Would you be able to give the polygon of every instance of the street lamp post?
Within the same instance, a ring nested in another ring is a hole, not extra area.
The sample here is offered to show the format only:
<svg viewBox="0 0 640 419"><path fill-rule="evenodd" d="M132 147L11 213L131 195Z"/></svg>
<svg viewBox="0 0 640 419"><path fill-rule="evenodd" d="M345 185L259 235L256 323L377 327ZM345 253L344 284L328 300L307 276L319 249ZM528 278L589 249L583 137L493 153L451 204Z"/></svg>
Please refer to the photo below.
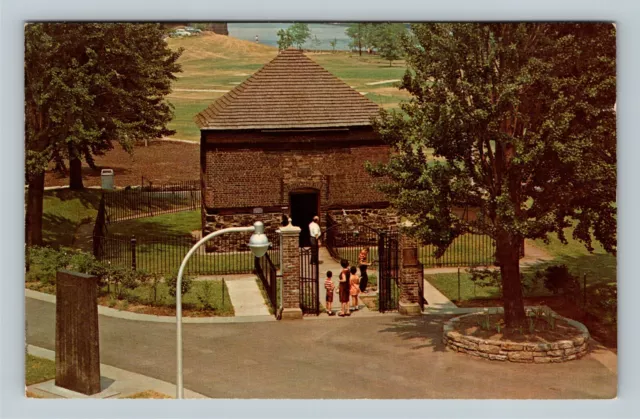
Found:
<svg viewBox="0 0 640 419"><path fill-rule="evenodd" d="M191 248L182 261L178 273L176 284L176 314L177 336L177 377L176 398L180 399L184 398L183 378L183 356L182 351L183 347L182 332L182 290L181 286L183 274L187 263L190 258L197 250L202 245L211 239L226 233L241 232L254 232L251 237L248 245L255 257L262 257L267 251L270 245L267 237L264 233L264 226L262 222L256 221L252 227L235 227L219 230L211 233L204 237Z"/></svg>

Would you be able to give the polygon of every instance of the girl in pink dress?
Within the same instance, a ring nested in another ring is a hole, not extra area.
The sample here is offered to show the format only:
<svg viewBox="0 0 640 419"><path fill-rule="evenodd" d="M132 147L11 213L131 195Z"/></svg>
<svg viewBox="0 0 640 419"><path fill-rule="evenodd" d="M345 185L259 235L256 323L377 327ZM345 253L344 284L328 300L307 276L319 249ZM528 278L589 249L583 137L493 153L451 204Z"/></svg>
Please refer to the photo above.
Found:
<svg viewBox="0 0 640 419"><path fill-rule="evenodd" d="M353 310L358 310L358 295L360 292L360 279L357 275L357 268L353 265L350 270L350 292L352 303Z"/></svg>

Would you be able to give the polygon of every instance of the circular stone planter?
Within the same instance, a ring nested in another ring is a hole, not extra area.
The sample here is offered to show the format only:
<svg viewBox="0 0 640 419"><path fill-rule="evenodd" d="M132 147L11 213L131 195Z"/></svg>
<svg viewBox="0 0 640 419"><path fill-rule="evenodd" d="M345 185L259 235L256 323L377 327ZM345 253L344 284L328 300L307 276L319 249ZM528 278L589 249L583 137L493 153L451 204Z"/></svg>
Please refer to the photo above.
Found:
<svg viewBox="0 0 640 419"><path fill-rule="evenodd" d="M578 359L587 354L588 350L588 343L590 336L587 328L582 324L576 321L556 315L556 318L563 320L580 331L579 335L571 339L540 343L528 342L498 341L464 335L454 329L455 323L466 317L478 315L480 313L473 313L450 319L443 325L443 343L451 350L468 354L473 356L496 361L507 361L525 363L559 363Z"/></svg>

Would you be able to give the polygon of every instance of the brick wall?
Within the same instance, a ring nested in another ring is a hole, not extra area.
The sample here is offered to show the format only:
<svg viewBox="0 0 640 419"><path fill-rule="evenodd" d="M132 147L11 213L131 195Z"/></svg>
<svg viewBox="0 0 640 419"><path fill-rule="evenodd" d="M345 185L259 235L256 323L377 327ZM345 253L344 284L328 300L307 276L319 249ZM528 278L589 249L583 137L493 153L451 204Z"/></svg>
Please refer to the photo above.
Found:
<svg viewBox="0 0 640 419"><path fill-rule="evenodd" d="M282 229L282 264L283 304L283 309L295 309L300 310L300 265L299 242L299 237L300 229L296 227L292 227L293 233Z"/></svg>
<svg viewBox="0 0 640 419"><path fill-rule="evenodd" d="M253 145L251 136L234 134L229 138L222 134L211 134L203 135L206 145L201 152L206 153L204 178L205 184L204 203L208 209L289 206L289 192L304 188L313 188L319 190L321 207L348 205L353 206L386 201L386 197L374 188L374 180L369 177L364 167L366 161L377 162L387 162L389 157L389 147L375 140L367 130L360 138L358 143L354 142L353 134L330 134L330 140L323 142L318 136L286 136L286 145L268 137L272 143L262 143L265 139L262 134L256 132Z"/></svg>

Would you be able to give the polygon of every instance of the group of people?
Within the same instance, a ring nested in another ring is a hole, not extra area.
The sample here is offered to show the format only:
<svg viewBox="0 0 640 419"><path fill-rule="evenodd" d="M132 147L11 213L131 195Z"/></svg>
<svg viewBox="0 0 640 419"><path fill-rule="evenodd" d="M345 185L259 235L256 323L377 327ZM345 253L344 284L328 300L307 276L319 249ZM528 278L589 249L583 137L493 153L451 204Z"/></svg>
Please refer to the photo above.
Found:
<svg viewBox="0 0 640 419"><path fill-rule="evenodd" d="M341 304L341 308L338 315L342 317L351 315L351 311L359 310L358 299L359 294L366 291L368 282L367 267L371 264L368 262L369 254L369 247L364 247L359 253L358 259L359 275L357 266L350 266L349 261L343 258L340 263L342 268L339 277L338 287L333 283L333 271L327 271L324 285L326 292L326 304L327 312L329 316L335 315L332 310L332 305L335 291L339 294L339 300ZM322 234L319 224L319 216L314 216L312 221L309 225L309 232L312 251L311 264L319 264L318 253L319 240Z"/></svg>
<svg viewBox="0 0 640 419"><path fill-rule="evenodd" d="M341 308L337 315L342 317L351 315L351 311L359 310L358 298L359 294L365 291L367 286L368 278L366 271L368 264L367 260L369 251L368 248L363 248L359 255L358 261L360 266L360 276L357 275L358 269L354 266L349 267L349 261L343 258L340 263L342 269L339 276L339 280L337 290L332 278L334 273L327 271L324 285L326 292L326 306L328 315L331 316L335 315L332 310L332 305L335 291L338 291Z"/></svg>

